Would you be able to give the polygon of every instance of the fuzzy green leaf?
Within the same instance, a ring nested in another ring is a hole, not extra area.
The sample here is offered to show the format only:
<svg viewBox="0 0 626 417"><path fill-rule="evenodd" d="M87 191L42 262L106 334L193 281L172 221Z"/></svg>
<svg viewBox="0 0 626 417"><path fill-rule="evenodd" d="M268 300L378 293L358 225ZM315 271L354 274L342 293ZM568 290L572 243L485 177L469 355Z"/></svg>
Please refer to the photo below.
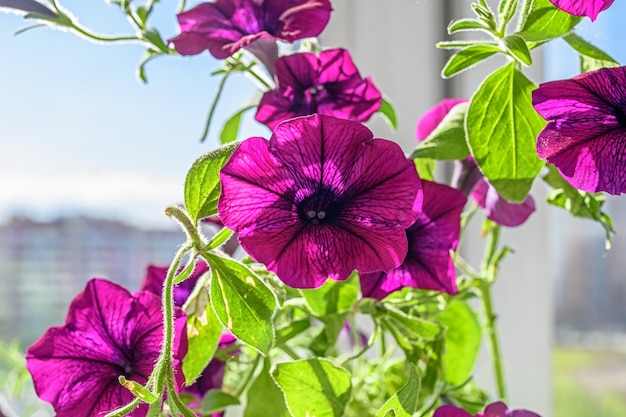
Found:
<svg viewBox="0 0 626 417"><path fill-rule="evenodd" d="M443 68L442 73L442 78L449 78L475 65L489 57L501 51L497 46L489 44L473 44L462 49L451 57Z"/></svg>
<svg viewBox="0 0 626 417"><path fill-rule="evenodd" d="M211 276L211 302L216 313L223 325L241 341L248 344L264 354L268 351L274 339L274 331L272 319L276 308L276 298L270 289L246 266L234 260L208 253L205 257L210 266Z"/></svg>
<svg viewBox="0 0 626 417"><path fill-rule="evenodd" d="M529 42L538 42L547 41L564 35L571 31L583 18L571 15L557 8L548 0L525 0L528 1L533 1L532 7L519 35Z"/></svg>
<svg viewBox="0 0 626 417"><path fill-rule="evenodd" d="M276 364L272 372L272 376L284 394L286 404L293 417L313 416L318 417L342 417L351 394L351 374L344 369L339 367L324 359L310 359Z"/></svg>
<svg viewBox="0 0 626 417"><path fill-rule="evenodd" d="M216 149L205 154L195 161L188 173L185 181L184 192L185 207L191 218L195 221L213 215L217 213L217 202L221 191L219 173L221 169L226 163L238 145L238 142L233 142Z"/></svg>
<svg viewBox="0 0 626 417"><path fill-rule="evenodd" d="M478 88L470 102L466 118L466 130L468 137L468 143L475 160L481 170L502 197L513 202L522 202L527 195L535 178L543 166L543 162L536 155L535 142L538 134L546 123L533 108L531 100L531 92L537 87L517 70L515 62L511 62L489 75Z"/></svg>
<svg viewBox="0 0 626 417"><path fill-rule="evenodd" d="M384 417L388 416L401 417L412 417L417 410L420 387L420 382L418 374L414 365L411 364L409 377L407 383L383 405L376 415L376 417Z"/></svg>

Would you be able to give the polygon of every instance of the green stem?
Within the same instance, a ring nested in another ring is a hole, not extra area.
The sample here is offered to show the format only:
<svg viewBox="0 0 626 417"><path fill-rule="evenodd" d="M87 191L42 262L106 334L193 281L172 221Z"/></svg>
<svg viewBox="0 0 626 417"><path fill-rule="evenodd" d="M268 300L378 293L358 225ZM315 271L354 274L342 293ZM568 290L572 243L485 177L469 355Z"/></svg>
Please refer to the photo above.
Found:
<svg viewBox="0 0 626 417"><path fill-rule="evenodd" d="M214 100L211 106L205 125L204 129L201 135L200 142L204 142L208 135L212 119L219 100L223 91L224 86L227 79L232 72L226 72L220 81L216 95Z"/></svg>
<svg viewBox="0 0 626 417"><path fill-rule="evenodd" d="M261 357L260 355L257 355L251 368L251 369L243 383L239 387L235 394L237 398L241 397L246 390L249 384L250 384L260 361Z"/></svg>
<svg viewBox="0 0 626 417"><path fill-rule="evenodd" d="M105 415L104 417L120 417L125 416L131 412L137 407L139 406L140 402L139 398L135 398L133 401L126 405Z"/></svg>
<svg viewBox="0 0 626 417"><path fill-rule="evenodd" d="M497 390L498 398L501 400L506 402L506 387L501 352L497 330L496 320L496 316L494 312L491 294L491 283L486 283L480 287L481 291L481 295L486 321L485 328L489 342L492 358L492 363Z"/></svg>
<svg viewBox="0 0 626 417"><path fill-rule="evenodd" d="M191 244L189 248L193 247L197 251L201 251L206 244L203 240L198 231L197 227L187 214L187 213L180 208L176 206L169 206L165 209L165 213L168 217L172 217L177 220L185 232Z"/></svg>
<svg viewBox="0 0 626 417"><path fill-rule="evenodd" d="M485 329L489 342L492 358L492 362L497 391L499 399L506 401L506 387L501 352L497 330L496 317L494 311L491 292L491 288L496 278L498 257L496 255L500 233L500 225L493 224L488 234L484 257L481 269L484 277L484 282L479 288L485 316Z"/></svg>
<svg viewBox="0 0 626 417"><path fill-rule="evenodd" d="M264 79L251 68L253 67L246 67L245 71L255 78L258 81L269 90L273 89L273 87Z"/></svg>

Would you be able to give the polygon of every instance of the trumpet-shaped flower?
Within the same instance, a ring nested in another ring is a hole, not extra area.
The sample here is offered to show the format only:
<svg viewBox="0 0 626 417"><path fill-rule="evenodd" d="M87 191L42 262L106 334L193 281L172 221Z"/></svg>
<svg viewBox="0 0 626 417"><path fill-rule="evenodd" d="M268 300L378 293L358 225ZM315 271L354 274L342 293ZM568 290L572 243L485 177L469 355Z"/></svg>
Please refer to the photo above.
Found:
<svg viewBox="0 0 626 417"><path fill-rule="evenodd" d="M232 55L240 49L248 46L259 39L272 40L278 39L288 42L319 35L327 24L332 10L329 0L216 0L212 2L202 3L178 15L181 33L170 41L181 55L195 55L207 50L216 58L223 59Z"/></svg>
<svg viewBox="0 0 626 417"><path fill-rule="evenodd" d="M533 412L525 410L509 410L505 404L501 402L496 402L487 406L483 412L479 412L475 417L540 417L539 415ZM436 409L432 417L473 417L470 413L460 408L450 405L444 405Z"/></svg>
<svg viewBox="0 0 626 417"><path fill-rule="evenodd" d="M550 0L552 4L558 8L570 14L577 16L588 16L593 21L596 19L598 14L612 5L614 0Z"/></svg>
<svg viewBox="0 0 626 417"><path fill-rule="evenodd" d="M299 53L281 57L276 63L277 88L264 94L259 104L255 119L273 129L281 122L290 118L318 113L362 122L367 120L379 109L382 102L382 96L369 77L363 79L353 62L348 51L343 49L321 51L318 55L311 53Z"/></svg>
<svg viewBox="0 0 626 417"><path fill-rule="evenodd" d="M504 226L513 227L523 224L535 210L534 199L530 195L521 203L512 203L501 197L480 171L471 156L458 162L453 181L453 185L475 200L479 207L485 210L488 219ZM444 99L435 106L428 110L418 122L416 132L418 142L426 139L455 105L466 102L466 99Z"/></svg>
<svg viewBox="0 0 626 417"><path fill-rule="evenodd" d="M163 336L163 329L160 298L149 292L141 292L134 295L116 284L102 279L91 279L83 292L72 301L64 326L49 328L40 339L28 349L26 356L27 367L33 378L36 391L40 398L52 404L58 417L97 417L134 400L134 395L117 381L120 375L140 384L145 384L159 355ZM180 366L187 347L184 316L176 319L175 356L177 387L183 387L184 379ZM147 405L142 405L133 411L129 416L138 417L147 415Z"/></svg>
<svg viewBox="0 0 626 417"><path fill-rule="evenodd" d="M363 296L382 299L391 293L404 287L441 291L453 294L457 293L455 267L449 251L456 249L458 243L460 231L460 218L466 199L462 192L448 186L427 181L422 181L424 198L422 211L413 225L406 230L408 241L408 252L402 264L391 271L361 274L361 287Z"/></svg>
<svg viewBox="0 0 626 417"><path fill-rule="evenodd" d="M619 194L626 191L626 66L617 68L605 68L579 75L571 79L542 83L532 94L534 108L548 123L540 133L536 144L539 157L556 166L563 177L574 187L587 192L605 191L611 194Z"/></svg>
<svg viewBox="0 0 626 417"><path fill-rule="evenodd" d="M298 288L316 288L328 279L344 280L356 269L363 273L393 269L401 264L407 254L407 239L404 230L415 221L422 205L421 185L413 163L407 159L399 146L388 140L374 139L371 131L359 123L316 114L285 121L276 128L269 141L259 137L252 137L241 143L221 172L222 193L218 202L219 213L225 225L238 233L241 246L257 261L263 263L288 285Z"/></svg>

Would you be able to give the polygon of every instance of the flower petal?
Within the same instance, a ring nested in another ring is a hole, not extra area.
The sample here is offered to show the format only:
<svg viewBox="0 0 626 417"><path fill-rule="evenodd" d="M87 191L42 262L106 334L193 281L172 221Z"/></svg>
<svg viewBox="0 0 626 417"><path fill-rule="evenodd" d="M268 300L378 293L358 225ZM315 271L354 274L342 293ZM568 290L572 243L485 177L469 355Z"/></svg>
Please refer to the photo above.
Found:
<svg viewBox="0 0 626 417"><path fill-rule="evenodd" d="M160 314L160 301L154 294L144 293L134 296L120 286L104 280L96 279L89 281L85 290L73 300L64 326L50 328L27 352L27 366L32 375L38 395L44 400L52 403L59 417L82 416L91 417L124 405L133 399L133 395L118 383L117 378L122 374L140 383L145 383L159 354L162 337L162 322ZM136 411L134 415L141 415L141 411Z"/></svg>
<svg viewBox="0 0 626 417"><path fill-rule="evenodd" d="M500 196L495 189L487 180L486 178L482 177L475 186L472 192L472 197L481 208L485 209L488 219L506 227L515 227L523 224L535 210L535 205L533 197L528 195L522 203L513 203L509 202Z"/></svg>
<svg viewBox="0 0 626 417"><path fill-rule="evenodd" d="M466 201L463 193L448 186L427 181L422 181L424 196L424 204L421 212L414 224L409 227L406 232L409 244L408 252L402 264L398 267L386 273L362 274L361 279L362 292L364 296L382 299L393 292L407 286L420 289L435 290L453 294L457 293L455 268L449 252L457 248L460 232L460 216Z"/></svg>
<svg viewBox="0 0 626 417"><path fill-rule="evenodd" d="M439 124L455 105L469 101L467 99L453 98L448 99L444 99L436 105L428 110L419 120L416 127L416 136L418 141L422 141L426 139Z"/></svg>
<svg viewBox="0 0 626 417"><path fill-rule="evenodd" d="M434 413L432 417L472 417L468 412L458 407L450 405L444 405L437 408Z"/></svg>
<svg viewBox="0 0 626 417"><path fill-rule="evenodd" d="M581 75L570 80L556 81L543 84L533 92L533 106L549 122L537 138L537 152L540 157L555 165L566 179L575 187L588 192L606 191L612 194L618 194L626 189L626 176L624 172L626 149L623 142L626 135L626 122L624 103L626 99L626 92L623 87L626 83L626 67L602 69Z"/></svg>
<svg viewBox="0 0 626 417"><path fill-rule="evenodd" d="M577 16L588 16L594 22L598 14L612 5L614 0L550 0L556 7L570 14Z"/></svg>

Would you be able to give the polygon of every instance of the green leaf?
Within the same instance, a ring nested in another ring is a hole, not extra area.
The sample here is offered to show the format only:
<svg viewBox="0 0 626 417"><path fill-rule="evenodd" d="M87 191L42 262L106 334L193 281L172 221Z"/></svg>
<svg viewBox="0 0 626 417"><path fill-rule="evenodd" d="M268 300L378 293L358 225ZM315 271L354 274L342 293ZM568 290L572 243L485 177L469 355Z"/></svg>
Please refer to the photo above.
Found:
<svg viewBox="0 0 626 417"><path fill-rule="evenodd" d="M414 365L410 365L410 374L407 383L383 405L376 415L376 417L384 417L388 416L401 417L412 417L417 409L419 396L420 384L419 377Z"/></svg>
<svg viewBox="0 0 626 417"><path fill-rule="evenodd" d="M581 64L581 72L586 72L602 68L620 67L619 63L610 56L600 49L596 47L574 33L571 33L562 37L569 45L579 53Z"/></svg>
<svg viewBox="0 0 626 417"><path fill-rule="evenodd" d="M453 107L440 123L423 142L421 142L410 157L410 159L421 158L429 158L437 160L450 160L463 159L469 155L469 151L467 145L465 131L465 117L468 106L468 103L459 103Z"/></svg>
<svg viewBox="0 0 626 417"><path fill-rule="evenodd" d="M535 146L537 135L546 123L533 108L531 100L531 91L537 87L515 68L515 62L511 62L494 72L485 79L471 99L466 118L466 130L468 137L468 143L477 165L502 197L513 202L522 202L527 195L535 179L544 163L537 157Z"/></svg>
<svg viewBox="0 0 626 417"><path fill-rule="evenodd" d="M449 34L451 34L462 31L473 31L477 30L488 31L489 27L482 22L474 19L460 19L451 22L447 29Z"/></svg>
<svg viewBox="0 0 626 417"><path fill-rule="evenodd" d="M345 408L351 396L351 375L345 369L338 367L324 359L310 359L276 364L272 372L272 376L283 392L288 409L294 417L304 417L308 416L323 417L343 417Z"/></svg>
<svg viewBox="0 0 626 417"><path fill-rule="evenodd" d="M342 330L345 324L347 316L347 313L338 313L334 314L329 314L317 318L325 325L322 330L311 342L309 346L316 356L329 356L336 353L336 346L340 331Z"/></svg>
<svg viewBox="0 0 626 417"><path fill-rule="evenodd" d="M232 235L233 231L225 227L223 227L220 231L213 236L207 245L206 250L210 250L214 249L218 247L228 240Z"/></svg>
<svg viewBox="0 0 626 417"><path fill-rule="evenodd" d="M504 27L509 23L514 16L518 8L519 0L503 0L500 2L499 13L499 18L501 22L501 26Z"/></svg>
<svg viewBox="0 0 626 417"><path fill-rule="evenodd" d="M309 319L303 319L294 321L280 328L276 329L276 345L280 346L303 332L311 327L311 323Z"/></svg>
<svg viewBox="0 0 626 417"><path fill-rule="evenodd" d="M395 109L391 102L387 98L383 98L381 105L377 112L377 113L381 114L389 126L395 131L397 130L397 117Z"/></svg>
<svg viewBox="0 0 626 417"><path fill-rule="evenodd" d="M445 65L442 71L442 78L449 78L475 65L498 52L501 52L500 48L494 45L488 44L473 44L462 49L451 57Z"/></svg>
<svg viewBox="0 0 626 417"><path fill-rule="evenodd" d="M553 189L547 198L547 203L564 209L576 217L591 219L599 223L605 229L605 246L607 250L611 248L611 236L614 232L612 218L601 210L604 203L604 197L602 193L590 193L579 190L573 187L564 179L553 165L548 165L549 171L543 178L546 183L550 185Z"/></svg>
<svg viewBox="0 0 626 417"><path fill-rule="evenodd" d="M163 41L160 35L157 30L153 29L144 29L141 34L143 38L151 43L160 51L167 54L169 52L167 44Z"/></svg>
<svg viewBox="0 0 626 417"><path fill-rule="evenodd" d="M451 302L438 318L439 322L445 326L446 330L444 334L445 346L442 362L446 381L453 385L460 385L466 381L471 375L480 348L482 335L481 327L475 313L469 305L464 301L455 301Z"/></svg>
<svg viewBox="0 0 626 417"><path fill-rule="evenodd" d="M434 179L435 165L436 161L431 159L421 158L422 157L413 159L418 173L419 177L424 180L433 181Z"/></svg>
<svg viewBox="0 0 626 417"><path fill-rule="evenodd" d="M228 406L239 405L240 403L239 399L218 389L210 389L205 395L203 399L202 408L202 413L205 414L217 413L223 410Z"/></svg>
<svg viewBox="0 0 626 417"><path fill-rule="evenodd" d="M248 344L264 354L268 351L274 339L274 331L272 319L276 308L276 298L270 289L246 266L234 260L225 258L218 255L209 253L204 255L209 264L212 276L211 283L211 301L217 315L223 325L241 341Z"/></svg>
<svg viewBox="0 0 626 417"><path fill-rule="evenodd" d="M316 289L312 289L300 290L311 310L317 316L323 316L331 314L347 312L356 300L359 292L358 275L354 271L346 281L341 282L330 280L326 281L322 286Z"/></svg>
<svg viewBox="0 0 626 417"><path fill-rule="evenodd" d="M541 42L557 38L571 31L582 19L581 17L576 17L558 9L548 0L532 0L533 4L529 14L519 34L527 41L532 42Z"/></svg>
<svg viewBox="0 0 626 417"><path fill-rule="evenodd" d="M188 173L185 182L184 191L185 207L191 218L197 222L199 219L213 215L217 213L217 203L220 193L220 183L219 172L228 160L240 142L233 142L205 154L195 161Z"/></svg>
<svg viewBox="0 0 626 417"><path fill-rule="evenodd" d="M226 144L235 141L239 132L240 124L243 113L257 106L256 104L247 106L241 109L229 118L225 123L220 134L220 140L222 144Z"/></svg>
<svg viewBox="0 0 626 417"><path fill-rule="evenodd" d="M244 413L244 417L291 417L285 404L285 400L282 392L270 375L270 361L266 358L264 362L264 366L261 372L251 385L247 393L247 398L246 407Z"/></svg>
<svg viewBox="0 0 626 417"><path fill-rule="evenodd" d="M186 385L191 385L191 383L197 379L213 357L218 346L223 327L208 301L208 293L205 287L201 289L197 296L192 299L186 304L187 324L188 350L183 361L183 373L185 377Z"/></svg>
<svg viewBox="0 0 626 417"><path fill-rule="evenodd" d="M415 316L409 315L389 305L385 305L390 321L400 328L408 338L414 340L420 338L431 341L436 339L441 331L441 327L436 323Z"/></svg>
<svg viewBox="0 0 626 417"><path fill-rule="evenodd" d="M528 46L525 41L521 36L515 35L509 35L503 39L503 43L508 52L510 52L511 55L522 63L528 65L532 65L532 60Z"/></svg>

